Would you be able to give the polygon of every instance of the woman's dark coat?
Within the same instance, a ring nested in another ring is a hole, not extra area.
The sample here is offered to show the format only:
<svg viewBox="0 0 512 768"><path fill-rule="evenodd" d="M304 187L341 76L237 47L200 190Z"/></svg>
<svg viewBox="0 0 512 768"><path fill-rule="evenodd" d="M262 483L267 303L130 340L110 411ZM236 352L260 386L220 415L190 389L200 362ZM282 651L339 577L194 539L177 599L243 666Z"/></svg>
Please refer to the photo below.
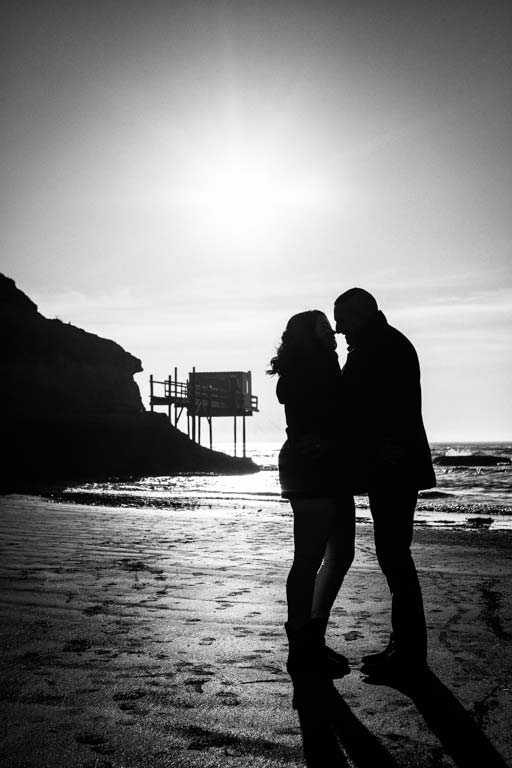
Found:
<svg viewBox="0 0 512 768"><path fill-rule="evenodd" d="M280 375L277 386L277 397L284 406L287 426L287 440L281 450L279 458L279 471L282 495L285 499L333 497L341 494L340 479L342 469L338 454L338 428L340 421L340 395L341 373L336 353L326 351L308 360L298 360Z"/></svg>

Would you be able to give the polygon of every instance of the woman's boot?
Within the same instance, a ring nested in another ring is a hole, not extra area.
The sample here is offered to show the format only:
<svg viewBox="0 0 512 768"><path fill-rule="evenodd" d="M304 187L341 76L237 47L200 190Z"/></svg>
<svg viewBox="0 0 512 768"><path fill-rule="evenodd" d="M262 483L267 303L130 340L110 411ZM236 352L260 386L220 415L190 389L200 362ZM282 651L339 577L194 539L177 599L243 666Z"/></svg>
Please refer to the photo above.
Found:
<svg viewBox="0 0 512 768"><path fill-rule="evenodd" d="M350 673L350 666L347 657L335 651L327 646L325 646L326 650L328 672L332 679L339 679ZM329 618L321 617L318 617L310 620L319 624L319 631L323 635L325 643L325 634Z"/></svg>
<svg viewBox="0 0 512 768"><path fill-rule="evenodd" d="M297 628L286 622L285 627L289 642L289 653L286 667L294 685L293 707L306 706L318 706L325 702L326 698L335 691L329 671L324 635L319 621L311 620Z"/></svg>

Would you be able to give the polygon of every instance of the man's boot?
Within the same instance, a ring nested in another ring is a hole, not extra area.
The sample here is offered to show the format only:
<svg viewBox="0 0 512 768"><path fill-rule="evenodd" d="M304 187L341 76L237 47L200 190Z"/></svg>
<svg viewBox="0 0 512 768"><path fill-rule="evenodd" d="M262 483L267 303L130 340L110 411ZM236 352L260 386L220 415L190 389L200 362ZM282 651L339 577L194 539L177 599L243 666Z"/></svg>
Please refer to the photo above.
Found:
<svg viewBox="0 0 512 768"><path fill-rule="evenodd" d="M362 673L374 678L381 677L383 678L391 676L408 676L421 674L428 671L428 663L425 655L412 652L408 649L405 651L399 648L391 636L388 646L379 653L367 655L362 658L363 664L361 668Z"/></svg>
<svg viewBox="0 0 512 768"><path fill-rule="evenodd" d="M369 666L372 665L377 665L383 662L391 653L395 651L395 645L394 640L391 634L388 644L382 651L367 655L362 657L362 663Z"/></svg>

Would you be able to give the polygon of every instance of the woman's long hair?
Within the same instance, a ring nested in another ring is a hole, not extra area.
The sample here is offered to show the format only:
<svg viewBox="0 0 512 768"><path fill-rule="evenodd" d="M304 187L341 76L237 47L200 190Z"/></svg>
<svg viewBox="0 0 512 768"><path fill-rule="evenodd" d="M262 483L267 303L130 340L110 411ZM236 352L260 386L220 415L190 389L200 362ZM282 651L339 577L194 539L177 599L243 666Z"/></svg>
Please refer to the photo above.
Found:
<svg viewBox="0 0 512 768"><path fill-rule="evenodd" d="M270 366L266 374L273 375L277 374L281 375L288 372L298 365L302 365L323 355L328 355L330 351L326 350L317 334L316 328L318 319L323 318L327 319L324 313L318 310L309 310L292 316L288 322L275 356L270 360Z"/></svg>

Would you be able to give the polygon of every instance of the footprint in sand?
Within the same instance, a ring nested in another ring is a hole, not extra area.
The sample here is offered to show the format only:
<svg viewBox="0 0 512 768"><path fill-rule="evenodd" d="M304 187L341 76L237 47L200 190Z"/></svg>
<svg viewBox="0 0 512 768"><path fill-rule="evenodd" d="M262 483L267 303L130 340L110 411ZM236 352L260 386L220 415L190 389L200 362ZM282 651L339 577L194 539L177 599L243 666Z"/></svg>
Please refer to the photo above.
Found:
<svg viewBox="0 0 512 768"><path fill-rule="evenodd" d="M119 707L122 711L129 712L136 714L143 714L138 708L138 702L147 696L146 691L139 689L134 690L125 692L120 692L112 696L113 700L116 701Z"/></svg>
<svg viewBox="0 0 512 768"><path fill-rule="evenodd" d="M199 693L203 693L203 688L204 684L210 682L209 679L201 678L189 678L184 681L184 684L193 687L195 691Z"/></svg>
<svg viewBox="0 0 512 768"><path fill-rule="evenodd" d="M92 647L92 643L88 639L82 638L76 638L67 642L62 648L62 652L73 652L80 653L86 651Z"/></svg>
<svg viewBox="0 0 512 768"><path fill-rule="evenodd" d="M124 558L115 562L115 563L120 569L125 570L130 572L148 570L150 569L147 566L143 561L137 560L130 558Z"/></svg>
<svg viewBox="0 0 512 768"><path fill-rule="evenodd" d="M21 656L17 657L15 661L20 664L26 667L32 667L37 668L44 665L49 665L53 664L55 660L54 657L48 654L42 655L37 652L31 652L29 651Z"/></svg>
<svg viewBox="0 0 512 768"><path fill-rule="evenodd" d="M213 676L216 673L210 669L207 668L208 665L204 666L200 665L193 665L189 671L198 676L203 675Z"/></svg>
<svg viewBox="0 0 512 768"><path fill-rule="evenodd" d="M300 728L296 727L297 728L291 727L286 727L284 728L279 728L275 730L276 735L277 734L288 735L295 736L300 735Z"/></svg>
<svg viewBox="0 0 512 768"><path fill-rule="evenodd" d="M224 706L240 706L240 701L239 697L235 693L228 691L219 691L216 695L220 702Z"/></svg>
<svg viewBox="0 0 512 768"><path fill-rule="evenodd" d="M90 761L83 763L83 768L114 768L113 763L108 760L105 760L96 758Z"/></svg>
<svg viewBox="0 0 512 768"><path fill-rule="evenodd" d="M281 667L274 664L262 664L260 669L267 671L272 674L277 675L281 675L283 671Z"/></svg>
<svg viewBox="0 0 512 768"><path fill-rule="evenodd" d="M233 604L229 602L222 600L217 600L216 603L216 610L224 610L229 608L233 606Z"/></svg>
<svg viewBox="0 0 512 768"><path fill-rule="evenodd" d="M42 704L48 706L62 706L65 697L62 695L54 695L44 692L33 692L31 693L25 694L20 697L20 701L23 703L32 704Z"/></svg>
<svg viewBox="0 0 512 768"><path fill-rule="evenodd" d="M106 739L102 735L92 732L84 731L76 734L74 738L77 743L91 746L97 746L106 744Z"/></svg>
<svg viewBox="0 0 512 768"><path fill-rule="evenodd" d="M100 754L110 754L114 752L114 748L110 746L102 735L92 732L82 732L75 735L75 740L77 743L89 746L93 752ZM92 765L96 768L112 768L112 764L107 760L99 760L97 759L92 763L85 764L85 766Z"/></svg>
<svg viewBox="0 0 512 768"><path fill-rule="evenodd" d="M133 701L140 700L146 696L146 692L141 689L134 689L134 690L122 692L115 693L112 697L114 701L118 702Z"/></svg>

